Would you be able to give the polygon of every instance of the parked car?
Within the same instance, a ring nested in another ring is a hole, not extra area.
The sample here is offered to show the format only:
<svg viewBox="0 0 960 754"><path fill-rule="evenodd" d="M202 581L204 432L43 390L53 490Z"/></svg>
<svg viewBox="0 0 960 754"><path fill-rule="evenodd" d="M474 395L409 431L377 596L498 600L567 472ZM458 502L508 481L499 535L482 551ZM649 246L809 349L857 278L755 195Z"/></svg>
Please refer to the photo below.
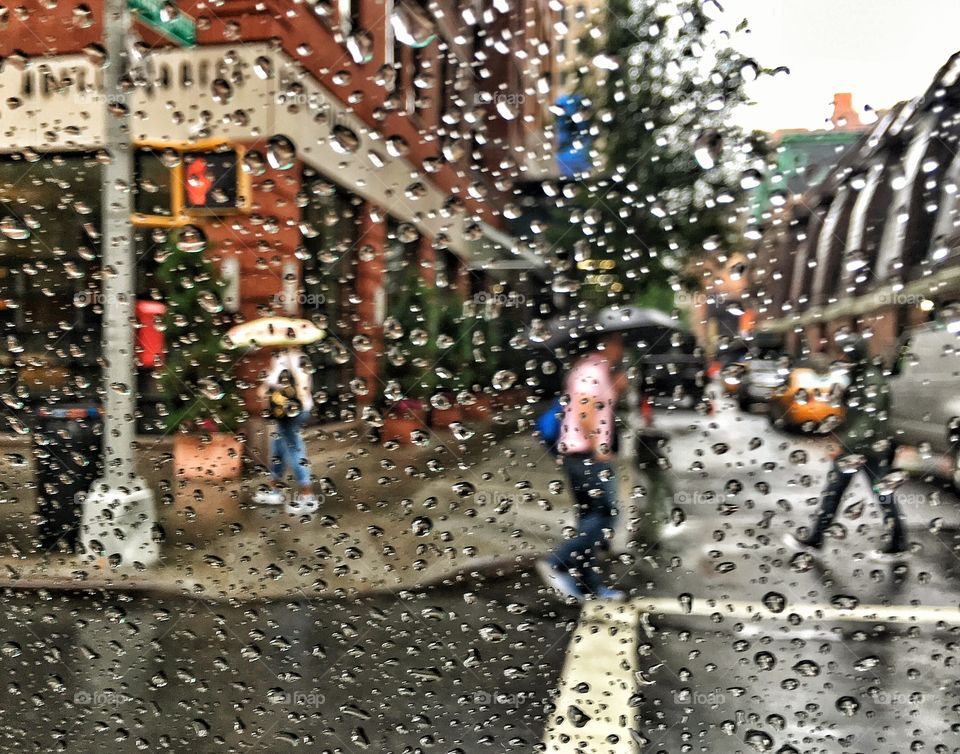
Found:
<svg viewBox="0 0 960 754"><path fill-rule="evenodd" d="M790 367L789 360L784 357L777 357L771 354L761 354L756 358L751 359L743 363L736 394L739 407L744 411L750 411L755 405L768 403L774 392L785 385L790 374Z"/></svg>
<svg viewBox="0 0 960 754"><path fill-rule="evenodd" d="M900 342L890 381L890 420L895 431L898 444L917 446L934 453L951 455L952 481L960 488L960 446L957 427L960 422L960 322L946 323L928 323L908 332Z"/></svg>
<svg viewBox="0 0 960 754"><path fill-rule="evenodd" d="M757 403L764 403L768 400L773 388L780 386L785 380L786 372L781 370L789 367L783 356L785 347L781 335L773 333L760 332L747 339L735 339L718 352L717 358L723 365L720 371L720 386L724 393L737 398L742 409L747 410Z"/></svg>
<svg viewBox="0 0 960 754"><path fill-rule="evenodd" d="M646 353L640 356L637 363L640 371L640 389L643 394L653 399L664 398L676 401L689 397L694 407L703 400L706 383L706 373L707 363L702 350L691 334L673 342L664 353Z"/></svg>
<svg viewBox="0 0 960 754"><path fill-rule="evenodd" d="M820 433L831 431L845 418L841 395L848 385L846 365L831 363L818 353L810 358L800 362L790 370L783 384L772 391L770 399L770 417L777 425Z"/></svg>

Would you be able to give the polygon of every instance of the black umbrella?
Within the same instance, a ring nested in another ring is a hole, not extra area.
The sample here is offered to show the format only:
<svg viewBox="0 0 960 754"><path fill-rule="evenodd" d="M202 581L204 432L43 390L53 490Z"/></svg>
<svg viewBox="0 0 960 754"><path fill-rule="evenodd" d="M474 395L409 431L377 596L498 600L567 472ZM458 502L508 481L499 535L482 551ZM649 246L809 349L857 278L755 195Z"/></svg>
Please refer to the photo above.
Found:
<svg viewBox="0 0 960 754"><path fill-rule="evenodd" d="M663 350L668 350L675 335L690 337L680 322L662 311L650 308L627 306L611 306L594 313L582 311L560 316L545 322L535 321L530 330L528 337L531 346L552 350L561 348L568 349L577 342L596 339L608 333L620 332L629 344L651 349L662 345Z"/></svg>
<svg viewBox="0 0 960 754"><path fill-rule="evenodd" d="M534 320L528 334L528 341L531 347L546 350L564 349L576 342L583 339L585 332L591 321L591 315L586 312L574 312L555 317L547 321L539 320Z"/></svg>
<svg viewBox="0 0 960 754"><path fill-rule="evenodd" d="M614 332L621 333L629 346L637 347L648 353L666 352L691 337L680 321L657 309L628 306L613 306L602 309L595 315L589 328L587 338L591 333L595 337Z"/></svg>

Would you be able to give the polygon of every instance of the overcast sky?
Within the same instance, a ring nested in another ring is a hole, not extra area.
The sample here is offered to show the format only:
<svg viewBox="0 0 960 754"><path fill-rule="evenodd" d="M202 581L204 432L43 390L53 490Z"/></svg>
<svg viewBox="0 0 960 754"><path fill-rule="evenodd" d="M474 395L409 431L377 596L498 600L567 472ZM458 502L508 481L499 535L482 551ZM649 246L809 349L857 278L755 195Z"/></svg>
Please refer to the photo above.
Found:
<svg viewBox="0 0 960 754"><path fill-rule="evenodd" d="M750 32L736 34L734 47L768 67L789 66L791 75L760 79L748 91L757 104L738 113L736 118L743 127L770 130L781 128L821 128L832 112L833 92L851 91L858 110L867 104L879 110L922 93L940 66L960 47L960 0L719 0L725 11L718 25L732 30L743 17L748 19Z"/></svg>

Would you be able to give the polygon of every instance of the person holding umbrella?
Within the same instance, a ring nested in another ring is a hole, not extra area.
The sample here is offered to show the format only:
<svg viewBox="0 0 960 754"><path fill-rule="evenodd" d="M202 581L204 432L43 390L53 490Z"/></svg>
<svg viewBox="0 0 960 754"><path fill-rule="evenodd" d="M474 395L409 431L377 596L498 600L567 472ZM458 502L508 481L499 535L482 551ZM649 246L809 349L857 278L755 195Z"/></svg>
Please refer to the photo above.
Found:
<svg viewBox="0 0 960 754"><path fill-rule="evenodd" d="M613 451L615 439L614 408L620 395L627 385L626 374L616 371L625 352L624 337L616 331L599 336L595 348L578 360L565 381L566 401L557 448L576 503L577 529L575 536L566 540L550 555L537 562L536 568L544 583L564 596L581 601L590 596L607 599L623 599L623 593L603 584L599 556L612 534L617 514L617 481L613 465Z"/></svg>
<svg viewBox="0 0 960 754"><path fill-rule="evenodd" d="M579 314L532 328L530 341L552 352L580 338L594 344L592 350L576 362L564 383L565 404L557 446L559 456L570 483L576 504L577 528L575 536L566 540L551 554L536 563L536 570L545 583L563 596L581 601L589 597L620 600L625 597L623 592L604 585L598 557L612 535L617 515L617 481L612 461L616 442L614 406L628 386L627 374L619 369L628 341L649 348L681 331L677 322L667 314L649 308L612 306L591 315Z"/></svg>
<svg viewBox="0 0 960 754"><path fill-rule="evenodd" d="M239 325L227 334L232 345L246 345L250 347L272 347L276 349L257 394L274 426L271 435L271 484L255 492L254 502L265 505L278 505L286 503L286 512L297 515L317 512L319 502L312 488L311 471L302 432L314 406L310 375L305 368L306 356L296 346L314 342L323 337L323 332L309 321L278 317L270 317ZM282 489L286 472L293 474L297 489L296 496L288 500Z"/></svg>

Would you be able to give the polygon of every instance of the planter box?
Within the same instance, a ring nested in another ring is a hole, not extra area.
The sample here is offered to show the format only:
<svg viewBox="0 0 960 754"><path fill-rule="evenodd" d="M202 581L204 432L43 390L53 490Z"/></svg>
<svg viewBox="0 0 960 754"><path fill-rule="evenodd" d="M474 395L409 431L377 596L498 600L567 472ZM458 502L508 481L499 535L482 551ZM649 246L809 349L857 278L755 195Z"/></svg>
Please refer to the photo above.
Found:
<svg viewBox="0 0 960 754"><path fill-rule="evenodd" d="M518 408L525 404L526 400L530 393L528 388L521 386L516 386L502 392L495 393L493 397L493 403L494 407L504 409L513 409Z"/></svg>
<svg viewBox="0 0 960 754"><path fill-rule="evenodd" d="M422 403L415 401L404 401L399 404L388 409L384 417L384 422L381 434L382 442L394 441L404 444L412 444L411 433L417 430L422 430L426 425L427 416L425 407Z"/></svg>
<svg viewBox="0 0 960 754"><path fill-rule="evenodd" d="M175 478L196 481L215 481L239 478L242 471L242 443L235 435L227 433L177 433L174 437L173 449Z"/></svg>
<svg viewBox="0 0 960 754"><path fill-rule="evenodd" d="M432 427L439 428L448 428L452 423L463 421L463 411L461 406L454 403L448 409L432 409L430 416L430 422Z"/></svg>
<svg viewBox="0 0 960 754"><path fill-rule="evenodd" d="M491 418L493 411L493 397L485 393L480 393L475 396L476 400L473 404L462 406L463 415L466 420L475 421L486 421Z"/></svg>

